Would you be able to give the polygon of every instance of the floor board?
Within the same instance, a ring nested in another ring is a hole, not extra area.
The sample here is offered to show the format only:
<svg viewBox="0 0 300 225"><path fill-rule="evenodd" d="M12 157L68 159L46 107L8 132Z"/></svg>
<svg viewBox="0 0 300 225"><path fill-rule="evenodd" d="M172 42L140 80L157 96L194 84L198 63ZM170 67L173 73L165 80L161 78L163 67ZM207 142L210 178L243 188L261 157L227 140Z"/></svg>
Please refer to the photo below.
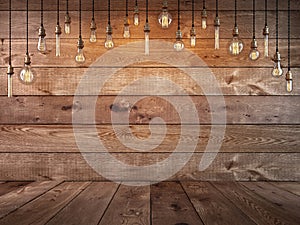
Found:
<svg viewBox="0 0 300 225"><path fill-rule="evenodd" d="M14 190L20 189L30 183L31 182L2 182L4 183L0 183L0 196L1 196Z"/></svg>

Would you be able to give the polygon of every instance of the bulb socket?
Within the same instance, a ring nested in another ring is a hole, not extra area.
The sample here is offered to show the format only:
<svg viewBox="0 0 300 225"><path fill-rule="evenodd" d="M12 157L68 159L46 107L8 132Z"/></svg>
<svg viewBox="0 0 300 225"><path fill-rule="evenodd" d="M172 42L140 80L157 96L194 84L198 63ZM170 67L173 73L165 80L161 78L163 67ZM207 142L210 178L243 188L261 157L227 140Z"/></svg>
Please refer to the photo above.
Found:
<svg viewBox="0 0 300 225"><path fill-rule="evenodd" d="M207 12L205 8L204 8L201 13L202 18L207 18Z"/></svg>
<svg viewBox="0 0 300 225"><path fill-rule="evenodd" d="M234 37L239 35L239 30L237 26L236 25L233 29L233 33L232 34Z"/></svg>
<svg viewBox="0 0 300 225"><path fill-rule="evenodd" d="M176 35L176 40L182 40L182 34L181 30L177 30Z"/></svg>
<svg viewBox="0 0 300 225"><path fill-rule="evenodd" d="M94 18L93 18L90 25L90 30L96 30L97 28Z"/></svg>
<svg viewBox="0 0 300 225"><path fill-rule="evenodd" d="M214 25L215 27L219 27L220 25L220 21L219 17L215 17L214 21Z"/></svg>
<svg viewBox="0 0 300 225"><path fill-rule="evenodd" d="M30 65L31 63L31 59L28 53L27 52L24 58L24 64L26 65Z"/></svg>
<svg viewBox="0 0 300 225"><path fill-rule="evenodd" d="M77 47L80 49L83 49L84 47L84 42L81 36L80 36L77 43Z"/></svg>
<svg viewBox="0 0 300 225"><path fill-rule="evenodd" d="M148 22L146 22L144 28L144 32L150 32L150 26Z"/></svg>
<svg viewBox="0 0 300 225"><path fill-rule="evenodd" d="M55 33L56 35L60 35L62 32L61 28L59 24L57 24L55 28Z"/></svg>
<svg viewBox="0 0 300 225"><path fill-rule="evenodd" d="M269 27L266 25L263 30L263 35L269 35Z"/></svg>
<svg viewBox="0 0 300 225"><path fill-rule="evenodd" d="M10 76L14 74L14 69L10 63L7 68L7 75L11 75Z"/></svg>
<svg viewBox="0 0 300 225"><path fill-rule="evenodd" d="M70 24L71 22L71 16L70 18L69 13L66 13L65 18L65 22L66 24Z"/></svg>
<svg viewBox="0 0 300 225"><path fill-rule="evenodd" d="M128 17L127 15L124 19L124 26L129 26L130 22Z"/></svg>
<svg viewBox="0 0 300 225"><path fill-rule="evenodd" d="M134 14L139 14L139 11L138 6L135 6L134 10Z"/></svg>
<svg viewBox="0 0 300 225"><path fill-rule="evenodd" d="M163 11L166 11L168 7L168 3L167 0L164 0L163 3L163 8L162 6Z"/></svg>
<svg viewBox="0 0 300 225"><path fill-rule="evenodd" d="M286 81L290 81L293 80L292 76L292 72L289 70L286 75Z"/></svg>
<svg viewBox="0 0 300 225"><path fill-rule="evenodd" d="M112 33L112 27L109 23L106 28L106 34L108 35L112 35L113 31Z"/></svg>
<svg viewBox="0 0 300 225"><path fill-rule="evenodd" d="M196 36L196 31L194 27L192 27L190 31L190 36L193 37L191 36Z"/></svg>
<svg viewBox="0 0 300 225"><path fill-rule="evenodd" d="M273 59L271 59L275 62L277 62L281 61L281 56L279 52L276 52L274 55Z"/></svg>
<svg viewBox="0 0 300 225"><path fill-rule="evenodd" d="M258 44L256 39L252 39L251 44L251 49L257 49L258 48Z"/></svg>
<svg viewBox="0 0 300 225"><path fill-rule="evenodd" d="M38 36L42 38L44 38L46 36L46 32L44 27L42 24L39 28L38 32Z"/></svg>

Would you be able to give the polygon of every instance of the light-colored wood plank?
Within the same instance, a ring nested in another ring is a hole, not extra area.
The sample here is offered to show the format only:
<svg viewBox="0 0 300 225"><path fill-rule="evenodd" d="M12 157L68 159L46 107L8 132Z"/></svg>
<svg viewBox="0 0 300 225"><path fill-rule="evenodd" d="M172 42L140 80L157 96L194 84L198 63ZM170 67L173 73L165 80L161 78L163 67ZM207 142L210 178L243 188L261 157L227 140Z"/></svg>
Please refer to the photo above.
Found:
<svg viewBox="0 0 300 225"><path fill-rule="evenodd" d="M0 196L1 196L15 190L25 188L23 187L27 185L31 183L29 182L2 182L4 183L0 183Z"/></svg>
<svg viewBox="0 0 300 225"><path fill-rule="evenodd" d="M91 183L85 182L77 182L79 183L71 182L66 182L49 191L40 197L20 208L16 211L7 216L0 220L0 223L4 225L18 224L21 220L23 224L28 224L43 225L67 204L84 189Z"/></svg>
<svg viewBox="0 0 300 225"><path fill-rule="evenodd" d="M139 186L135 187L125 186L121 185L109 206L108 207L104 215L98 225L116 224L114 225L129 224L150 225L150 186Z"/></svg>
<svg viewBox="0 0 300 225"><path fill-rule="evenodd" d="M203 223L199 216L196 212L188 198L179 183L171 182L164 182L152 185L151 188L152 222L154 224L163 224L167 225L182 224L195 224L199 225Z"/></svg>
<svg viewBox="0 0 300 225"><path fill-rule="evenodd" d="M299 153L219 153L211 165L204 171L199 171L199 163L204 154L201 153L194 153L190 160L182 169L168 180L183 180L220 181L224 180L233 181L296 181L300 179L298 174L300 160ZM106 180L94 171L84 159L82 155L78 153L0 153L0 163L1 167L0 174L0 179L9 181L18 180L38 180L42 177L46 177L54 179L77 180ZM138 166L149 165L153 165L166 159L171 155L168 153L160 153L146 154L142 153L112 153L111 155L125 164ZM109 168L111 179L125 181L132 179L130 171L122 171L121 173L113 162ZM99 160L103 159L102 153L86 153L85 156L89 158L94 165L99 165ZM133 178L133 181L149 181L149 177L140 175ZM181 160L187 157L186 153L177 153L174 157ZM167 171L161 171L156 179L161 180L165 176Z"/></svg>
<svg viewBox="0 0 300 225"><path fill-rule="evenodd" d="M226 198L217 190L210 184L207 182L182 182L182 185L188 196L204 223L205 224L225 225L240 224L250 224L254 225L255 223L229 200Z"/></svg>
<svg viewBox="0 0 300 225"><path fill-rule="evenodd" d="M58 225L56 224L65 225L97 225L117 189L118 185L114 183L110 182L95 182L90 185L81 193L69 204L64 208L53 218L46 225Z"/></svg>
<svg viewBox="0 0 300 225"><path fill-rule="evenodd" d="M298 182L269 182L274 185L275 185L275 186L290 192L291 193L295 194L296 195L300 196L300 183Z"/></svg>
<svg viewBox="0 0 300 225"><path fill-rule="evenodd" d="M227 125L220 152L239 152L243 153L247 152L251 153L268 152L299 152L300 138L300 126L298 125L238 125ZM18 125L14 126L10 125L0 125L0 152L14 152L12 153L23 152L41 153L50 152L69 152L78 153L79 151L75 139L72 125ZM137 151L123 145L116 135L123 138L127 141L133 140L134 136L145 140L145 142L140 144L140 149L151 149L145 152L160 153L165 152L173 152L177 145L177 142L181 135L184 146L190 147L195 137L192 135L185 135L181 134L181 125L167 125L166 136L157 148L146 141L150 134L149 125L131 125L128 132L126 125L114 126L114 128L110 125L97 126L99 138L110 153L115 153L120 152L124 153ZM205 125L200 125L200 130L198 143L195 152L204 152L209 139L216 140L220 138L217 134L211 134L211 126ZM151 135L160 138L163 134L161 131L161 126L157 125L156 129L152 129ZM94 136L86 131L82 131L85 138L89 139ZM198 126L190 125L189 128L194 135ZM217 143L213 143L215 151L217 149ZM100 148L96 152L103 152Z"/></svg>
<svg viewBox="0 0 300 225"><path fill-rule="evenodd" d="M241 184L243 185L254 193L255 193L266 199L268 201L277 206L282 209L281 210L287 214L290 214L295 216L298 217L298 221L300 221L299 210L300 212L300 197L298 197L286 191L276 187L273 185L266 182L242 182Z"/></svg>
<svg viewBox="0 0 300 225"><path fill-rule="evenodd" d="M27 185L21 189L16 190L1 196L0 197L0 218L2 218L21 207L27 203L37 198L61 183L61 181L44 181L40 182L35 182Z"/></svg>
<svg viewBox="0 0 300 225"><path fill-rule="evenodd" d="M112 124L112 115L116 124L148 124L154 118L159 117L163 119L166 124L195 124L195 118L191 117L181 121L179 116L189 112L192 106L197 110L200 124L211 124L211 118L214 117L215 121L224 121L222 118L226 104L226 124L300 124L299 109L299 96L224 96L224 103L222 104L223 98L218 96L209 96L209 100L214 103L214 108L210 108L206 96L190 96L193 103L189 104L187 97L181 96L165 96L164 99L159 96L139 96L140 100L136 103L136 97L132 96L119 96L119 100L115 100L115 96L97 96L90 97L86 96L78 97L75 103L73 97L57 96L23 96L12 98L0 97L1 112L0 117L0 124L72 124L72 109L79 110L83 114L89 110L95 111L95 124ZM81 121L75 122L81 124L90 124L92 119L82 116ZM94 108L90 102L97 97L97 102ZM161 124L161 122L153 121L152 124Z"/></svg>
<svg viewBox="0 0 300 225"><path fill-rule="evenodd" d="M263 198L257 195L251 191L247 189L240 184L236 183L229 183L221 182L212 184L220 191L247 215L254 221L258 224L298 224L298 217L285 212L279 207L267 201Z"/></svg>

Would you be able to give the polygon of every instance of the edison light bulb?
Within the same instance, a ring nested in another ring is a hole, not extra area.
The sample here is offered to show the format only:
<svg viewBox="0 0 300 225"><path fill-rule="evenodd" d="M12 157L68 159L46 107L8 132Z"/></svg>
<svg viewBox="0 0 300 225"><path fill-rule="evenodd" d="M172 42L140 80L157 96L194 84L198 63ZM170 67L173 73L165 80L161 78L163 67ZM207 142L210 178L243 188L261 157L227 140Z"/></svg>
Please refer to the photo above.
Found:
<svg viewBox="0 0 300 225"><path fill-rule="evenodd" d="M229 45L229 51L231 55L238 55L242 52L244 44L243 46L243 43L241 39L239 39L239 37L238 29L236 26L233 31L233 37Z"/></svg>
<svg viewBox="0 0 300 225"><path fill-rule="evenodd" d="M150 36L149 38L150 31L150 27L148 22L147 21L144 27L145 41L145 55L149 55L150 53Z"/></svg>
<svg viewBox="0 0 300 225"><path fill-rule="evenodd" d="M267 25L266 25L263 30L264 40L264 57L269 57L269 29Z"/></svg>
<svg viewBox="0 0 300 225"><path fill-rule="evenodd" d="M79 63L83 63L85 62L84 49L83 51L84 45L84 43L81 37L81 35L78 40L77 49L77 53L75 59L76 62Z"/></svg>
<svg viewBox="0 0 300 225"><path fill-rule="evenodd" d="M194 27L192 27L190 31L190 43L191 47L195 47L196 45L196 32Z"/></svg>
<svg viewBox="0 0 300 225"><path fill-rule="evenodd" d="M174 44L174 49L177 51L182 51L184 48L184 44L182 40L182 34L180 30L179 29L176 33L176 40Z"/></svg>
<svg viewBox="0 0 300 225"><path fill-rule="evenodd" d="M139 11L137 6L135 6L135 8L133 18L133 22L135 26L138 26L139 24Z"/></svg>
<svg viewBox="0 0 300 225"><path fill-rule="evenodd" d="M57 57L60 56L60 36L62 32L61 33L61 29L60 25L57 25L55 30L56 38L56 55Z"/></svg>
<svg viewBox="0 0 300 225"><path fill-rule="evenodd" d="M206 9L203 9L202 14L201 12L202 20L202 29L206 29L207 27L207 13Z"/></svg>
<svg viewBox="0 0 300 225"><path fill-rule="evenodd" d="M90 27L90 42L93 43L97 41L96 32L96 28L97 30L96 24L94 19L92 19Z"/></svg>
<svg viewBox="0 0 300 225"><path fill-rule="evenodd" d="M286 75L286 88L287 92L292 92L293 90L293 85L292 72L289 70Z"/></svg>
<svg viewBox="0 0 300 225"><path fill-rule="evenodd" d="M257 42L254 38L251 43L251 49L249 55L250 60L254 61L258 59L260 55L260 54L257 48L258 48Z"/></svg>
<svg viewBox="0 0 300 225"><path fill-rule="evenodd" d="M123 37L126 38L130 38L130 33L129 22L129 18L127 17L125 17L124 22L124 28Z"/></svg>
<svg viewBox="0 0 300 225"><path fill-rule="evenodd" d="M71 16L70 18L69 14L68 12L65 16L65 20L64 27L65 34L67 34L67 35L71 33Z"/></svg>
<svg viewBox="0 0 300 225"><path fill-rule="evenodd" d="M219 37L220 27L220 19L217 17L216 17L214 22L215 30L215 49L219 49L220 35Z"/></svg>
<svg viewBox="0 0 300 225"><path fill-rule="evenodd" d="M107 49L111 49L115 46L114 45L112 34L112 28L110 24L106 27L106 35L105 48Z"/></svg>
<svg viewBox="0 0 300 225"><path fill-rule="evenodd" d="M45 40L46 34L46 33L43 25L41 25L39 29L39 35L38 33L39 37L38 44L37 48L39 52L44 53L47 51L46 38Z"/></svg>
<svg viewBox="0 0 300 225"><path fill-rule="evenodd" d="M24 66L21 71L20 74L19 78L22 83L27 84L32 84L34 82L35 78L35 72L31 67L31 63L30 58L28 54L26 54L24 62Z"/></svg>
<svg viewBox="0 0 300 225"><path fill-rule="evenodd" d="M8 97L12 97L12 76L14 73L13 68L11 64L9 64L7 70L7 76L8 80L6 81L8 81L7 86L7 93Z"/></svg>
<svg viewBox="0 0 300 225"><path fill-rule="evenodd" d="M281 65L281 60L280 53L278 52L276 52L273 59L274 63L274 66L272 71L272 75L275 77L279 77L283 75L283 71Z"/></svg>

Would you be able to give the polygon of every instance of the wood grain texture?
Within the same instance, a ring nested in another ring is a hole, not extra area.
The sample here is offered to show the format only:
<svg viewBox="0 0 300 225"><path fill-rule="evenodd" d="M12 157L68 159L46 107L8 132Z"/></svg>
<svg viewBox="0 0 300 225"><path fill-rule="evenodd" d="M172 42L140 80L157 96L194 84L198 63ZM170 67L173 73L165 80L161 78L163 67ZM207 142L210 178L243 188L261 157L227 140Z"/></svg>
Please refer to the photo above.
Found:
<svg viewBox="0 0 300 225"><path fill-rule="evenodd" d="M261 153L266 152L299 152L300 132L300 126L298 125L239 125L227 125L220 152ZM70 153L78 153L79 151L75 139L72 126L54 125L18 125L14 126L10 125L2 125L0 128L0 152L13 152L11 153L23 152L42 153L49 152L57 153L61 152ZM128 141L133 140L133 135L145 141L140 147L140 149L150 148L149 153L173 152L177 145L180 135L186 147L190 146L195 137L192 135L184 135L180 133L181 125L168 125L166 135L163 141L158 147L152 147L149 142L146 142L147 138L149 138L150 132L148 125L131 125L129 128L132 134L126 130L127 126L123 125L117 126L103 125L97 127L99 138L110 153L116 153L137 152L133 149L123 145L116 135L121 137ZM200 125L200 130L198 144L194 152L204 152L209 139L216 140L221 138L216 134L210 134L211 126L205 125ZM152 129L152 135L160 138L163 134L158 124L156 129ZM92 133L85 132L81 135L87 140L94 136ZM190 125L189 129L196 132L196 126ZM217 150L216 142L214 149ZM98 148L97 152L102 151Z"/></svg>
<svg viewBox="0 0 300 225"><path fill-rule="evenodd" d="M254 221L258 224L298 224L298 219L296 215L292 215L283 211L275 205L260 197L250 191L244 187L244 188L240 185L233 183L229 183L222 182L218 183L213 183L213 185L217 187L219 191L220 191L238 207Z"/></svg>
<svg viewBox="0 0 300 225"><path fill-rule="evenodd" d="M194 153L190 160L177 174L170 178L170 180L181 180L220 181L224 180L233 181L296 181L300 179L299 174L299 153L219 153L208 169L202 172L198 171L200 159L203 157L203 153ZM37 154L33 153L0 153L0 180L37 180L54 179L77 180L106 180L91 168L79 153L41 153ZM151 154L139 153L112 153L111 155L125 164L138 166L155 164L169 157L170 153L155 153ZM131 179L131 172L123 170L121 174L115 164L111 164L110 175L112 179L126 181ZM86 153L85 156L91 158L90 162L97 166L102 156L101 153ZM137 177L133 181L149 182L148 177ZM186 157L186 153L179 153L174 156L179 159ZM164 176L164 170L159 175L158 179Z"/></svg>
<svg viewBox="0 0 300 225"><path fill-rule="evenodd" d="M150 225L150 186L141 186L135 187L125 186L121 185L107 209L104 215L98 225L116 224L117 225L121 224L128 225L132 224L143 225Z"/></svg>
<svg viewBox="0 0 300 225"><path fill-rule="evenodd" d="M164 183L155 184L151 186L152 220L152 224L164 224L168 225L181 224L196 224L200 225L204 223L196 212L188 198L179 183L169 182L162 182Z"/></svg>
<svg viewBox="0 0 300 225"><path fill-rule="evenodd" d="M71 182L66 182L51 190L46 193L42 196L20 208L16 211L7 216L0 220L0 223L4 225L18 224L19 221L22 221L23 224L36 224L43 225L77 195L90 183L82 182L77 183Z"/></svg>
<svg viewBox="0 0 300 225"><path fill-rule="evenodd" d="M298 196L300 196L300 193L299 182L269 182L273 185L275 185L275 186L287 191Z"/></svg>
<svg viewBox="0 0 300 225"><path fill-rule="evenodd" d="M0 183L0 196L5 195L7 193L11 192L15 190L22 189L22 188L32 182L2 182L4 183Z"/></svg>
<svg viewBox="0 0 300 225"><path fill-rule="evenodd" d="M44 181L40 182L35 182L27 185L21 189L18 189L10 192L4 195L0 196L0 218L2 218L13 212L27 203L30 202L46 193L48 191L55 187L61 183L61 181Z"/></svg>
<svg viewBox="0 0 300 225"><path fill-rule="evenodd" d="M225 197L216 189L212 185L207 182L181 182L184 189L196 210L205 224L226 225L232 225L234 220L234 224L249 224L254 225L255 223L229 200Z"/></svg>
<svg viewBox="0 0 300 225"><path fill-rule="evenodd" d="M117 189L118 185L114 183L104 182L95 182L90 185L83 191L79 195L48 222L47 225L58 225L56 224L65 225L97 225L104 213L104 212L109 204Z"/></svg>

